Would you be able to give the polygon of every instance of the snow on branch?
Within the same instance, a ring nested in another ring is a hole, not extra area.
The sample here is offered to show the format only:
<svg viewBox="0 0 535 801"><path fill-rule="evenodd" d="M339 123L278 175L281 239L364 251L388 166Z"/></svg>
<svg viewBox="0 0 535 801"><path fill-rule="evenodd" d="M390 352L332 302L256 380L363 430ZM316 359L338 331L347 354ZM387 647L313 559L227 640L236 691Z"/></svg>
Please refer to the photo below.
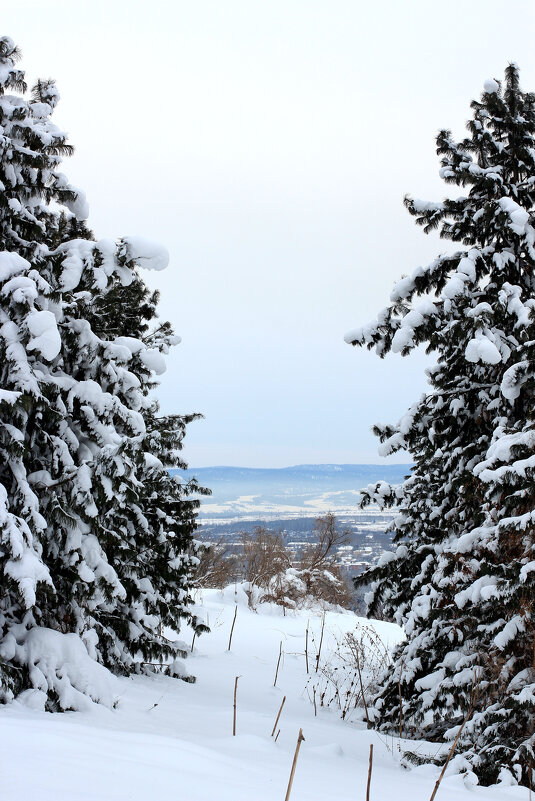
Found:
<svg viewBox="0 0 535 801"><path fill-rule="evenodd" d="M141 267L145 269L160 271L166 268L169 262L169 255L167 250L159 244L139 236L131 236L122 238L122 244L124 242L127 258L134 261Z"/></svg>

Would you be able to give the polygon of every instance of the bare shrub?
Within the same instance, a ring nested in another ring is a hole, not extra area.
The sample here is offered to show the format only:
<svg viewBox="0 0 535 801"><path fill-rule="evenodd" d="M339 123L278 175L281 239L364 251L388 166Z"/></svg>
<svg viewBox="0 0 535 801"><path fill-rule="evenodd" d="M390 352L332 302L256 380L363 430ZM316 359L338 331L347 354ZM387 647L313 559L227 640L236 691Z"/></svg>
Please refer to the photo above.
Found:
<svg viewBox="0 0 535 801"><path fill-rule="evenodd" d="M367 717L368 706L378 686L378 680L391 661L388 650L377 633L371 626L360 625L353 631L336 640L335 646L320 665L318 673L311 676L307 683L307 690L310 698L319 701L320 706L339 708L341 719L349 720L357 709L362 709ZM312 638L312 647L316 646Z"/></svg>
<svg viewBox="0 0 535 801"><path fill-rule="evenodd" d="M291 564L291 558L290 553L284 542L282 532L273 532L262 526L256 526L253 531L253 535L242 534L242 557L243 562L242 577L245 581L261 588L267 588L273 577L285 571Z"/></svg>
<svg viewBox="0 0 535 801"><path fill-rule="evenodd" d="M239 559L227 541L223 538L214 543L201 544L196 551L196 555L199 560L194 577L194 586L208 588L222 588L233 582L239 577L240 571Z"/></svg>

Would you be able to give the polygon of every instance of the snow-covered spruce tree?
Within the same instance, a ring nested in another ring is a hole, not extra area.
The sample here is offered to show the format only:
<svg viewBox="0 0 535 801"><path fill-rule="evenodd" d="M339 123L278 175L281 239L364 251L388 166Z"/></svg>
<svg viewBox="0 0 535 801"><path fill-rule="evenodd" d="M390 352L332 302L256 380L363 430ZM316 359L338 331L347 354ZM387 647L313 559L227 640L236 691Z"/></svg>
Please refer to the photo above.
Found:
<svg viewBox="0 0 535 801"><path fill-rule="evenodd" d="M10 38L0 38L0 123L3 135L0 144L0 247L0 362L2 374L0 401L0 569L3 575L0 602L0 701L29 689L34 703L47 701L49 708L77 708L87 696L111 705L113 697L103 664L120 672L143 669L144 662L168 661L174 674L184 672L174 660L181 648L163 635L165 624L177 629L181 618L190 618L188 588L194 557L186 555L191 549L197 503L187 497L194 485L180 485L169 476L167 466L181 466L179 453L186 423L194 416L161 418L151 393L155 374L163 372L163 355L176 340L166 322L151 332L149 326L155 317L157 297L146 290L137 267L165 268L167 254L135 236L114 242L94 242L83 221L87 214L84 198L57 170L62 154L69 154L66 136L48 119L59 97L52 82L38 83L29 102L24 96L23 74L15 68L17 52Z"/></svg>
<svg viewBox="0 0 535 801"><path fill-rule="evenodd" d="M132 442L123 439L118 449L105 449L99 458L97 471L101 506L106 509L106 518L96 521L98 541L107 543L105 550L111 563L116 565L127 596L98 609L95 616L106 664L137 669L140 653L146 662L177 656L181 651L180 646L164 637L161 627L166 625L178 632L182 618L187 618L199 634L207 628L187 612L191 576L198 560L192 554L198 501L188 498L195 490L196 494L207 492L193 481L183 484L170 475L167 467L187 468L180 455L186 425L199 416L159 415L158 402L149 395L157 384L153 376L165 371L164 356L178 340L167 321L151 328L149 324L156 318L158 292L150 293L134 268L132 280L126 287L121 279L94 299L83 315L94 335L106 343L115 335L115 343L129 351L128 370L138 379L136 408L138 403L143 423L143 435ZM168 261L165 252L154 254L154 246L132 236L119 244L118 261L125 269L133 269L137 261L148 266L147 259L158 269ZM178 661L170 669L178 675L187 676ZM104 387L110 378L105 374L97 378Z"/></svg>
<svg viewBox="0 0 535 801"><path fill-rule="evenodd" d="M53 81L38 81L33 88L30 101L23 96L27 89L24 79L24 73L15 66L20 54L10 37L0 37L0 124L1 128L0 153L0 248L31 259L38 252L43 244L76 236L88 236L83 220L87 218L87 206L84 194L68 183L66 178L58 169L63 156L70 155L74 149L67 142L66 134L50 121L50 116L59 101L59 93ZM69 210L71 214L60 213L49 206L52 201Z"/></svg>
<svg viewBox="0 0 535 801"><path fill-rule="evenodd" d="M436 139L443 180L466 189L462 196L436 204L405 198L406 207L426 232L437 227L441 236L464 246L457 252L441 256L394 286L390 304L373 323L348 334L347 342L376 349L380 357L391 351L406 355L423 342L437 357L436 366L429 370L430 392L416 402L396 426L376 426L383 456L407 448L414 461L413 472L399 489L382 483L370 488L364 500L398 507L393 526L395 552L387 554L359 580L370 584L369 611L403 624L408 638L394 654L394 666L383 679L375 704L375 721L382 730L402 727L407 736L451 739L452 729L469 716L460 741L460 763L473 769L483 783L493 783L500 774L527 783L534 745L535 695L534 584L535 572L534 411L535 389L535 230L532 224L535 195L535 96L520 91L517 65L507 67L504 85L488 80L480 101L473 101L467 139L456 143L449 131L441 131Z"/></svg>

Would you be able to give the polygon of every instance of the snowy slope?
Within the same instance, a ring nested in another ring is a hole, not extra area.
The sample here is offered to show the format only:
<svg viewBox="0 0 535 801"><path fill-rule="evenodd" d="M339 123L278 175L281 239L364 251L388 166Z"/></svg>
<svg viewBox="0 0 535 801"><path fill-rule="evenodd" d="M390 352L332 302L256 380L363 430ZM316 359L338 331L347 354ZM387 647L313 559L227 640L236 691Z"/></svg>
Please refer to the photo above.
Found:
<svg viewBox="0 0 535 801"><path fill-rule="evenodd" d="M371 791L371 801L428 801L439 771L431 766L403 770L399 763L398 741L387 741L357 722L343 722L334 711L319 708L317 718L307 696L304 641L308 618L317 643L321 624L320 613L301 612L282 615L280 608L264 605L256 614L245 606L243 593L223 593L205 590L202 600L213 632L196 642L194 654L187 660L188 669L198 677L195 685L163 677L139 677L119 680L120 702L115 712L93 705L90 711L55 715L34 711L18 703L0 709L0 784L2 801L147 801L157 799L184 801L282 801L284 797L299 728L303 727L304 737L292 792L292 801L351 801L365 798L369 745L374 743L374 764ZM528 790L513 787L467 788L458 774L445 777L437 797L441 801L528 799ZM335 636L353 629L359 620L352 614L327 613L323 653L327 655ZM402 634L395 625L376 623L377 632L392 645ZM232 737L232 702L234 679L239 674L237 736ZM269 736L283 695L288 696L280 721L281 732L276 745ZM227 651L229 632L237 600L238 610L231 651ZM280 641L284 651L277 686L273 684Z"/></svg>

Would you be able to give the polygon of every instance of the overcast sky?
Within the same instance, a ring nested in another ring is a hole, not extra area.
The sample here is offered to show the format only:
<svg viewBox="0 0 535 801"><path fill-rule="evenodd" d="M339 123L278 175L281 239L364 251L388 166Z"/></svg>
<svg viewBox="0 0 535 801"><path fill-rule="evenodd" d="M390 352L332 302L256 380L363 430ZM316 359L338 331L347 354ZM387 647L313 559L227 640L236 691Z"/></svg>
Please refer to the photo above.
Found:
<svg viewBox="0 0 535 801"><path fill-rule="evenodd" d="M393 281L446 249L437 236L426 237L403 208L403 194L439 201L451 189L440 182L433 138L442 126L462 137L471 99L479 95L486 77L500 78L508 61L518 61L524 89L535 90L535 4L530 0L451 0L447 5L421 0L360 2L356 0L105 0L18 0L2 10L3 33L14 38L22 50L28 79L55 77L62 97L54 118L68 132L77 152L63 167L72 182L86 191L91 211L89 221L98 238L137 234L165 243L172 257L168 270L147 277L162 293L161 316L170 319L183 340L171 357L159 392L164 412L202 411L206 419L190 425L184 455L191 465L285 466L293 464L378 462L377 444L369 429L374 422L395 422L425 388L425 356L379 358L343 344L344 333L372 318L386 304Z"/></svg>

